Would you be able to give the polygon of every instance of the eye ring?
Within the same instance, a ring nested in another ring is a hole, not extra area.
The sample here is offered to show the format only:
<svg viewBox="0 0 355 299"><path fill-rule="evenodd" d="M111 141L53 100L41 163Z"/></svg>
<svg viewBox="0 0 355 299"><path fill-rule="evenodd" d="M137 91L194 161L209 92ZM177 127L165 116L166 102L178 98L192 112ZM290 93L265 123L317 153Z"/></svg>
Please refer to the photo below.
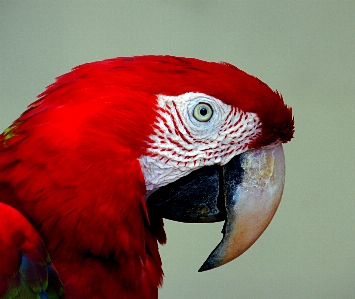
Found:
<svg viewBox="0 0 355 299"><path fill-rule="evenodd" d="M210 120L213 115L213 111L212 107L208 104L203 102L199 102L195 107L193 113L194 118L199 121L202 122L206 122Z"/></svg>

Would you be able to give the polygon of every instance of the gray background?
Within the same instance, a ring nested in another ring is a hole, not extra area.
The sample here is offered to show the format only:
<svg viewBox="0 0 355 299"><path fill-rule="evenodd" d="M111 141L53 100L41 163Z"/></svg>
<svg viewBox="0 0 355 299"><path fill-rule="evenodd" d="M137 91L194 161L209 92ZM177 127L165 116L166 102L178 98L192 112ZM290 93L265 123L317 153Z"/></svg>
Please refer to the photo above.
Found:
<svg viewBox="0 0 355 299"><path fill-rule="evenodd" d="M164 298L355 298L354 218L355 206L354 194L355 72L355 1L335 1L202 1L0 1L0 130L5 129L48 84L52 83L55 77L82 63L111 57L144 54L167 54L194 57L214 61L227 61L256 76L282 93L287 104L293 107L296 124L295 140L285 146L287 165L286 187L281 205L271 225L255 245L238 259L220 268L204 273L197 273L198 268L221 238L221 224L183 224L166 221L168 243L161 250L166 280L159 296Z"/></svg>

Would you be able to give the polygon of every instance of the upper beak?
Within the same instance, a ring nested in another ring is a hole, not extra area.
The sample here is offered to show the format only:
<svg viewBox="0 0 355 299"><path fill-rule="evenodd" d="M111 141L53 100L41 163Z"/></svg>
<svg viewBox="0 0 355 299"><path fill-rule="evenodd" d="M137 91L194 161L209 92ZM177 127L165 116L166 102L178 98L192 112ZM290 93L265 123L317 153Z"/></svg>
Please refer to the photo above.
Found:
<svg viewBox="0 0 355 299"><path fill-rule="evenodd" d="M285 168L285 160L282 145L278 143L275 147L248 151L235 157L224 166L212 166L201 168L178 180L166 186L160 188L147 198L148 207L150 212L169 219L185 222L213 222L225 220L222 240L198 271L203 271L215 268L229 262L242 254L259 238L272 219L280 202L284 186Z"/></svg>

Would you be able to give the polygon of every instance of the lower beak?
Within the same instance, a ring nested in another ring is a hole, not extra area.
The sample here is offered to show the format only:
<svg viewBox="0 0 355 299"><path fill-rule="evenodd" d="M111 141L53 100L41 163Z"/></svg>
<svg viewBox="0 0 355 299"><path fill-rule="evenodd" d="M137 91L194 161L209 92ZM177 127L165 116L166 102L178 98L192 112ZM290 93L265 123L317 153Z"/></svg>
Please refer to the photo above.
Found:
<svg viewBox="0 0 355 299"><path fill-rule="evenodd" d="M274 215L280 202L284 186L285 168L285 163L282 145L279 144L273 148L253 150L248 151L235 157L224 166L212 166L201 168L178 180L166 186L160 188L147 198L148 207L151 213L168 219L185 222L213 222L225 220L222 240L198 271L205 271L218 267L229 262L242 254L256 241L267 227Z"/></svg>

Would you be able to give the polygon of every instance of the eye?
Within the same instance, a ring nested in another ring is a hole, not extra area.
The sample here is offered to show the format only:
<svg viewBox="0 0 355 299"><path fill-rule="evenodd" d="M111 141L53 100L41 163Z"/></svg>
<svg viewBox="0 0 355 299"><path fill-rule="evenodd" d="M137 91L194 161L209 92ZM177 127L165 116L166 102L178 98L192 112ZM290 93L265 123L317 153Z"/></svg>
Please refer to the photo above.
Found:
<svg viewBox="0 0 355 299"><path fill-rule="evenodd" d="M209 104L205 103L200 103L196 105L193 112L193 117L194 115L195 119L201 122L206 122L212 118L213 112L212 108Z"/></svg>

